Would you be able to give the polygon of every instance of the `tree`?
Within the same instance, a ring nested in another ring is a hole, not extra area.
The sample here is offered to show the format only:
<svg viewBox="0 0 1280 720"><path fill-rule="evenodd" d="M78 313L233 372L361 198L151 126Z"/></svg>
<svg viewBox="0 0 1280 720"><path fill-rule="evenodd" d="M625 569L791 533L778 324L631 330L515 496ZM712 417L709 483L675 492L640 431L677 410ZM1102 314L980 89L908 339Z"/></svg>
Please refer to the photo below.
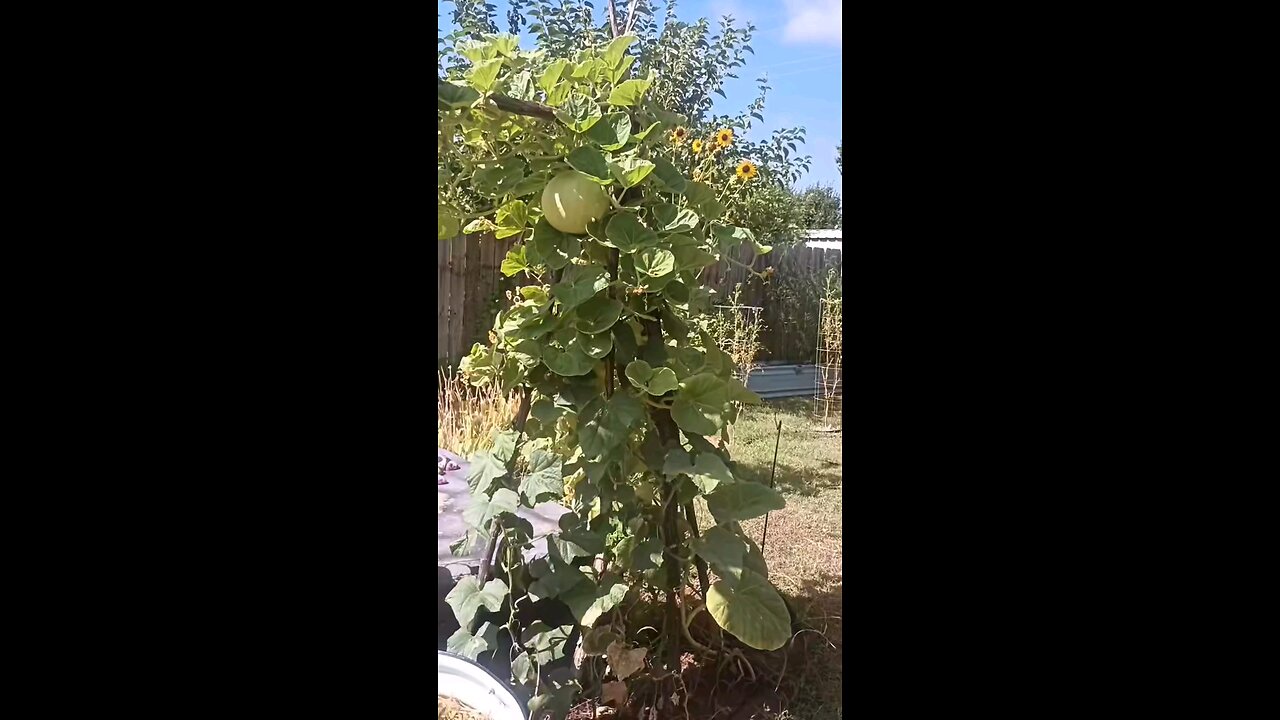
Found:
<svg viewBox="0 0 1280 720"><path fill-rule="evenodd" d="M811 229L829 229L842 227L842 210L840 193L832 186L814 184L796 196L798 217L797 222L801 227Z"/></svg>
<svg viewBox="0 0 1280 720"><path fill-rule="evenodd" d="M837 147L837 156L836 160L838 169L842 175L842 145Z"/></svg>

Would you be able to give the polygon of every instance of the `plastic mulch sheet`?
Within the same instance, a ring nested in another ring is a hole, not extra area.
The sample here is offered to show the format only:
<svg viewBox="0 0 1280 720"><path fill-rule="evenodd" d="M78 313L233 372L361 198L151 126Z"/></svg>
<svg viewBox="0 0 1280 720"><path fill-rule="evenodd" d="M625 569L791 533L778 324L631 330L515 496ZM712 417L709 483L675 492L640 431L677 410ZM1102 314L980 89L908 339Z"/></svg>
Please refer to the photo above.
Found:
<svg viewBox="0 0 1280 720"><path fill-rule="evenodd" d="M436 479L448 481L437 486L438 494L438 567L446 567L454 578L471 573L471 568L477 567L484 548L478 546L469 548L465 555L457 556L450 550L450 545L465 535L467 529L461 515L472 504L467 479L469 464L463 458L438 447L438 455L457 465L459 469L448 471ZM520 507L517 512L518 516L527 520L532 524L535 537L558 530L558 520L570 511L558 503L546 502L532 509ZM527 560L546 555L546 539L535 540L532 550L526 552ZM443 503L443 509L439 511L439 503Z"/></svg>

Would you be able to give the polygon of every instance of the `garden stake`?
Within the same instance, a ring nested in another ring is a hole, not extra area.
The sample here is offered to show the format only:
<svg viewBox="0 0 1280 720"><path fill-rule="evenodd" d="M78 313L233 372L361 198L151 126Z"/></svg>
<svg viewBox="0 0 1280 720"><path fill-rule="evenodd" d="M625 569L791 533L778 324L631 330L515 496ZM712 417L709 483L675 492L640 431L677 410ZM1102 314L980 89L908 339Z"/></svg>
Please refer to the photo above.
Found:
<svg viewBox="0 0 1280 720"><path fill-rule="evenodd" d="M780 440L782 425L775 412L774 416L777 430L777 438L775 444L775 452L771 472L770 489L774 489L778 451L780 444ZM760 543L762 557L767 536L769 513L766 513L765 518L761 544Z"/></svg>

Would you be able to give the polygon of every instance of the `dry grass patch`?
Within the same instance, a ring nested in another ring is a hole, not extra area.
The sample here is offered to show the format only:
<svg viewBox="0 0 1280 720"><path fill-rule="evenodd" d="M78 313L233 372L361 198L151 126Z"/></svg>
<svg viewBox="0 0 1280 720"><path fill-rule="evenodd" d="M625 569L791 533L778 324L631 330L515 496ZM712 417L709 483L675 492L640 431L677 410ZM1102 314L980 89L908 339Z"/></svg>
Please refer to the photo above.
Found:
<svg viewBox="0 0 1280 720"><path fill-rule="evenodd" d="M467 457L492 445L494 432L511 424L518 403L514 395L504 396L493 386L473 387L464 383L461 377L451 372L440 370L438 380L439 384L437 417L438 425L438 447L463 457Z"/></svg>

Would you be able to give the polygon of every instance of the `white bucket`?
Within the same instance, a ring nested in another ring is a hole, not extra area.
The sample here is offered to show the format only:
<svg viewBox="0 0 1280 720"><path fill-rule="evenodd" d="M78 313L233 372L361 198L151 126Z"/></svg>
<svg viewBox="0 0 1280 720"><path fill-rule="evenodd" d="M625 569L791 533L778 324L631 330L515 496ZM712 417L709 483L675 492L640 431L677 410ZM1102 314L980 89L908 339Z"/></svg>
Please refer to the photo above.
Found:
<svg viewBox="0 0 1280 720"><path fill-rule="evenodd" d="M475 710L488 720L526 720L526 715L521 704L507 686L482 666L461 657L438 650L438 692L440 696L453 699Z"/></svg>

